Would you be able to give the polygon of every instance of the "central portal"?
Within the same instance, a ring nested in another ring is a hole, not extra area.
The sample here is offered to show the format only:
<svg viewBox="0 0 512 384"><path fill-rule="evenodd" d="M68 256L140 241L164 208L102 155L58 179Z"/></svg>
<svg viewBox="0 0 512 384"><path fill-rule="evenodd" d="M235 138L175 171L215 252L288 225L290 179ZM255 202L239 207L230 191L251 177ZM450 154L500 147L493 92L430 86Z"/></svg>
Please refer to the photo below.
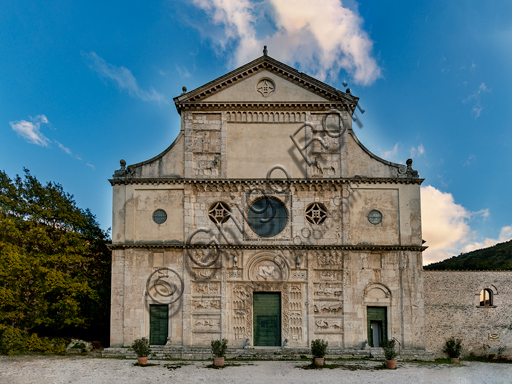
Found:
<svg viewBox="0 0 512 384"><path fill-rule="evenodd" d="M254 346L281 346L281 297L280 293L261 293L255 292L253 295L253 310Z"/></svg>

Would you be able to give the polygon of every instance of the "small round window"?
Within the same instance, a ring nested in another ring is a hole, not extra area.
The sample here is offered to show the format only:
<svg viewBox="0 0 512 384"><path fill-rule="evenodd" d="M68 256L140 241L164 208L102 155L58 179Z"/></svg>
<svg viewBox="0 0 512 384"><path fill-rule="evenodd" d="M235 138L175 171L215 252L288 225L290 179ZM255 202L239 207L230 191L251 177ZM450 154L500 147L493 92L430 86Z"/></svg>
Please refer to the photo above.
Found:
<svg viewBox="0 0 512 384"><path fill-rule="evenodd" d="M283 231L287 223L288 215L285 207L278 201L267 197L261 199L256 201L250 208L248 214L248 223L251 229L258 235L262 237L273 237Z"/></svg>
<svg viewBox="0 0 512 384"><path fill-rule="evenodd" d="M368 218L369 222L375 225L381 223L382 221L382 216L381 212L377 211L378 210L373 210L368 214Z"/></svg>
<svg viewBox="0 0 512 384"><path fill-rule="evenodd" d="M308 206L305 214L307 221L313 224L320 224L324 222L326 220L327 216L327 211L324 205L319 203L313 203Z"/></svg>
<svg viewBox="0 0 512 384"><path fill-rule="evenodd" d="M153 221L157 224L162 224L166 221L167 217L166 211L159 209L153 213Z"/></svg>
<svg viewBox="0 0 512 384"><path fill-rule="evenodd" d="M215 202L211 207L208 212L208 215L209 219L215 223L222 224L226 222L229 218L231 213L231 210L227 204L223 202Z"/></svg>

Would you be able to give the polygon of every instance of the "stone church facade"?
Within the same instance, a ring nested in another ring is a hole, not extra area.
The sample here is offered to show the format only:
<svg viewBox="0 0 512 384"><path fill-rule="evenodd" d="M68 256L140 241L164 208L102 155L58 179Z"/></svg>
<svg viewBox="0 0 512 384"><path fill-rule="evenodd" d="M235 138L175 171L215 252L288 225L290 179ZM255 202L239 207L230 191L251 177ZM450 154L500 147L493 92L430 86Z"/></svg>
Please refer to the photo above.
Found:
<svg viewBox="0 0 512 384"><path fill-rule="evenodd" d="M148 337L152 344L166 344L172 347L208 347L211 340L227 338L231 347L272 347L307 348L314 339L328 340L330 349L357 350L379 346L382 340L396 338L402 351L426 351L420 197L421 180L409 160L407 166L386 161L373 154L360 143L351 125L359 98L329 86L265 55L195 90L185 91L174 99L181 121L181 129L175 141L162 153L149 160L126 167L125 161L110 181L113 187L111 347L130 345L135 338Z"/></svg>

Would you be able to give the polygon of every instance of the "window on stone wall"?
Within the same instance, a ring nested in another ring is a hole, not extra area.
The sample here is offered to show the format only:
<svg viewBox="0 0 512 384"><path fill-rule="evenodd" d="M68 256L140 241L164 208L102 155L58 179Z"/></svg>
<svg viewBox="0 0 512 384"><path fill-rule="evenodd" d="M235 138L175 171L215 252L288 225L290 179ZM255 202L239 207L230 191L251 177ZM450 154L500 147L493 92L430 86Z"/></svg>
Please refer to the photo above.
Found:
<svg viewBox="0 0 512 384"><path fill-rule="evenodd" d="M229 218L231 213L231 209L230 208L226 203L222 202L215 202L210 208L208 212L208 215L209 219L215 223L222 224L226 222Z"/></svg>
<svg viewBox="0 0 512 384"><path fill-rule="evenodd" d="M491 306L493 305L492 300L493 299L492 295L492 291L489 289L485 289L480 292L480 306Z"/></svg>
<svg viewBox="0 0 512 384"><path fill-rule="evenodd" d="M320 224L324 222L326 220L327 216L327 210L323 204L317 203L313 203L308 206L305 213L306 217L306 218L310 223L315 224Z"/></svg>

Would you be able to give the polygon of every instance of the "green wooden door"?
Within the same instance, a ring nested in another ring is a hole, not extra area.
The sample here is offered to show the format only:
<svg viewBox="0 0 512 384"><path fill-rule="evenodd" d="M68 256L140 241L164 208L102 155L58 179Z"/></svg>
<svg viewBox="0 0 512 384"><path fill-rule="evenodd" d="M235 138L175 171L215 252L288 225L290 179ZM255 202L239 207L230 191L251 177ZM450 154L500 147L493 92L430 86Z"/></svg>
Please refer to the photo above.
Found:
<svg viewBox="0 0 512 384"><path fill-rule="evenodd" d="M168 334L168 305L150 305L150 345L165 345L167 340Z"/></svg>
<svg viewBox="0 0 512 384"><path fill-rule="evenodd" d="M387 307L367 307L367 324L368 340L369 346L373 347L380 343L380 341L388 339L387 334ZM375 333L372 329L372 323L376 326L380 326L381 330L380 335L381 335L381 339L377 344L373 337Z"/></svg>
<svg viewBox="0 0 512 384"><path fill-rule="evenodd" d="M279 293L253 293L253 310L254 346L281 346L281 298Z"/></svg>

